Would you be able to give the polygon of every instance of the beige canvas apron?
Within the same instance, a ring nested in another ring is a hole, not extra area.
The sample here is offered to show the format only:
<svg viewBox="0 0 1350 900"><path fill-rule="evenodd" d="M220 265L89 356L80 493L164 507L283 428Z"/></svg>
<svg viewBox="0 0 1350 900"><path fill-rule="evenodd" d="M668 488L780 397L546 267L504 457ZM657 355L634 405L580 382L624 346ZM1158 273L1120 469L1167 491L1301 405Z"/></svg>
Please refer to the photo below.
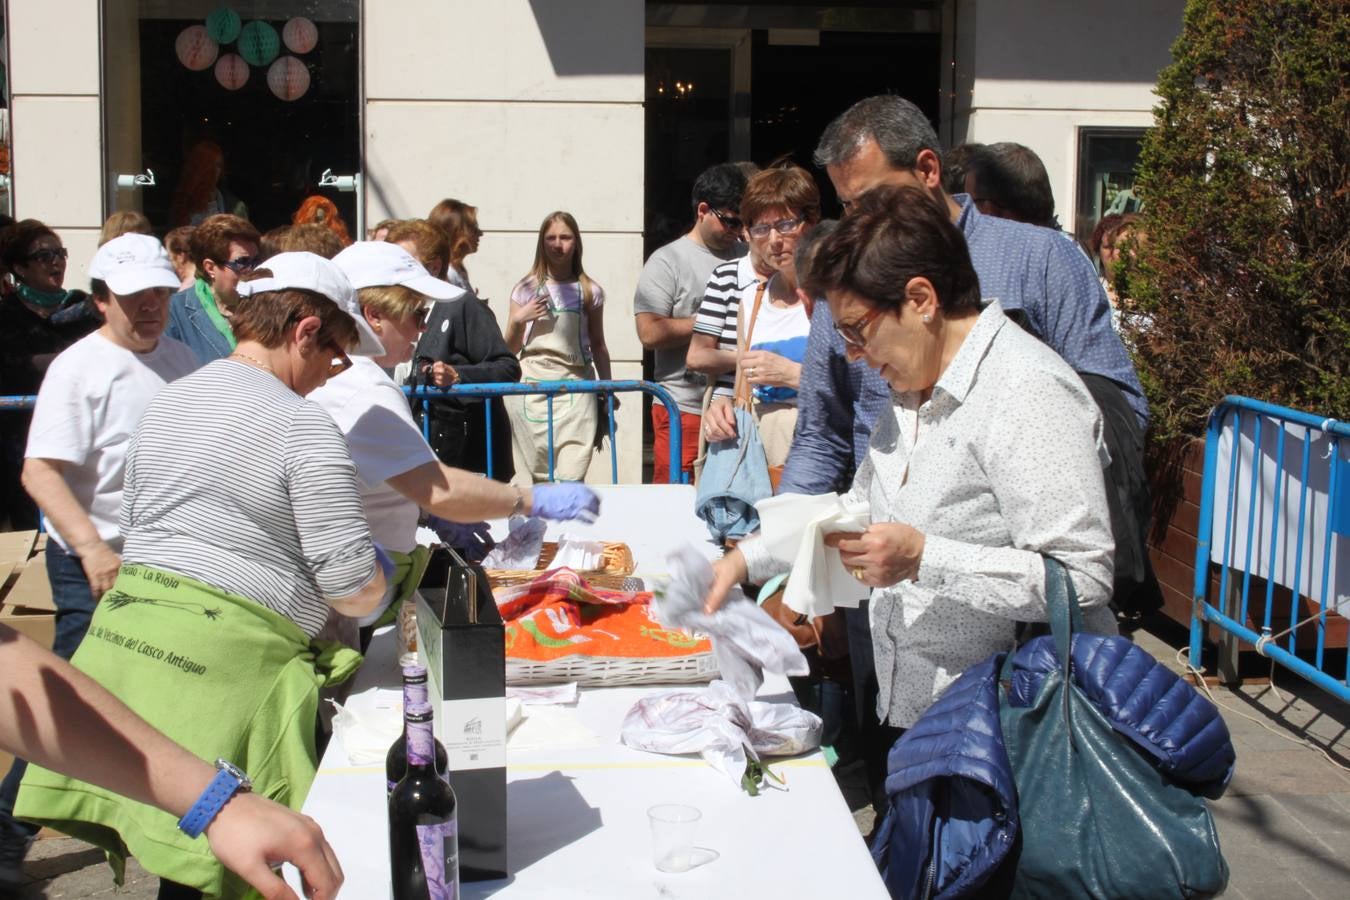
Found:
<svg viewBox="0 0 1350 900"><path fill-rule="evenodd" d="M523 383L544 381L595 379L593 363L583 351L582 329L585 301L581 313L559 308L556 299L549 295L549 315L533 321L520 359ZM554 476L556 480L583 481L591 460L597 424L597 404L592 394L560 394L553 398ZM517 480L524 483L546 481L548 477L548 397L541 395L506 397L505 403L512 430L513 455Z"/></svg>

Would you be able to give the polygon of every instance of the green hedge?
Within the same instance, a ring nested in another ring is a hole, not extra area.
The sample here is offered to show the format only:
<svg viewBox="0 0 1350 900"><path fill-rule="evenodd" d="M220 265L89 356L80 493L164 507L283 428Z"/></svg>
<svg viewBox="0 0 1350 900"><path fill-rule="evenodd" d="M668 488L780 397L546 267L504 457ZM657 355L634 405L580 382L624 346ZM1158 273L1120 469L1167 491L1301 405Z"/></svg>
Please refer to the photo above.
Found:
<svg viewBox="0 0 1350 900"><path fill-rule="evenodd" d="M1137 189L1144 201L1141 236L1120 272L1118 286L1145 313L1126 324L1153 414L1152 439L1171 448L1203 431L1209 409L1226 394L1240 394L1343 419L1350 418L1350 76L1350 3L1342 0L1190 0L1182 32L1172 49L1174 62L1160 73L1154 127L1145 138Z"/></svg>

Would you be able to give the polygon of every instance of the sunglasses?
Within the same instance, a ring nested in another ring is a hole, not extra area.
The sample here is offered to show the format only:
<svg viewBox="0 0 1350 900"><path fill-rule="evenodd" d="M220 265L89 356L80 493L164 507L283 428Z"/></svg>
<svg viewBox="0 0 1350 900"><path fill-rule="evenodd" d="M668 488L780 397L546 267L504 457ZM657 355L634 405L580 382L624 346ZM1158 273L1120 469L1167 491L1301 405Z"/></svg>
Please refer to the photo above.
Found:
<svg viewBox="0 0 1350 900"><path fill-rule="evenodd" d="M49 248L32 252L25 257L26 261L33 262L39 262L43 264L52 264L58 259L64 261L68 259L69 252L67 248L62 247L53 249Z"/></svg>
<svg viewBox="0 0 1350 900"><path fill-rule="evenodd" d="M259 266L263 261L262 256L247 256L225 261L223 265L236 273L251 271Z"/></svg>
<svg viewBox="0 0 1350 900"><path fill-rule="evenodd" d="M414 311L413 315L413 319L419 329L424 329L428 326L431 315L434 309L434 304L427 304Z"/></svg>
<svg viewBox="0 0 1350 900"><path fill-rule="evenodd" d="M353 364L349 356L340 348L335 344L330 344L329 347L333 355L333 357L328 374L329 378L335 377L350 368Z"/></svg>
<svg viewBox="0 0 1350 900"><path fill-rule="evenodd" d="M713 208L711 211L721 224L725 228L732 231L740 231L743 227L743 223L742 219L734 215L728 214Z"/></svg>
<svg viewBox="0 0 1350 900"><path fill-rule="evenodd" d="M846 344L856 349L862 349L868 342L863 330L885 311L883 307L878 306L873 308L852 323L834 322L834 330Z"/></svg>
<svg viewBox="0 0 1350 900"><path fill-rule="evenodd" d="M803 217L785 219L770 223L762 223L749 226L747 230L751 237L761 239L768 236L772 230L783 236L789 236L797 232L805 222Z"/></svg>

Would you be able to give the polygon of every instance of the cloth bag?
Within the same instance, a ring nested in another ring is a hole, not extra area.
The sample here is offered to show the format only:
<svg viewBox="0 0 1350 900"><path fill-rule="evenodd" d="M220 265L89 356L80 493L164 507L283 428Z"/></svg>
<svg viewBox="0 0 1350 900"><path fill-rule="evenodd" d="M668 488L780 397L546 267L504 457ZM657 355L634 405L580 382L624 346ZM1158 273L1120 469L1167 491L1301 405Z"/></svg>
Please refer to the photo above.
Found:
<svg viewBox="0 0 1350 900"><path fill-rule="evenodd" d="M1012 884L1011 897L1108 897L1117 900L1212 896L1224 891L1229 874L1205 800L1168 778L1127 741L1071 678L1071 635L1083 627L1074 589L1061 563L1045 559L1047 610L1061 668L1046 675L1031 705L1018 707L1007 702L1013 654L1003 663L999 721L1017 789L1022 840Z"/></svg>
<svg viewBox="0 0 1350 900"><path fill-rule="evenodd" d="M710 445L697 490L695 512L706 524L713 538L719 543L731 539L740 539L759 529L759 516L754 504L773 494L766 459L754 418L749 411L736 407L734 411L738 437Z"/></svg>
<svg viewBox="0 0 1350 900"><path fill-rule="evenodd" d="M736 428L735 438L709 444L697 487L695 512L707 525L714 540L719 543L743 538L759 529L759 515L754 506L757 502L773 495L773 486L750 395L750 388L738 364L735 385L735 400L733 410ZM764 293L764 283L757 288L750 324L751 330ZM748 329L742 332L738 316L738 344L742 354L748 345Z"/></svg>

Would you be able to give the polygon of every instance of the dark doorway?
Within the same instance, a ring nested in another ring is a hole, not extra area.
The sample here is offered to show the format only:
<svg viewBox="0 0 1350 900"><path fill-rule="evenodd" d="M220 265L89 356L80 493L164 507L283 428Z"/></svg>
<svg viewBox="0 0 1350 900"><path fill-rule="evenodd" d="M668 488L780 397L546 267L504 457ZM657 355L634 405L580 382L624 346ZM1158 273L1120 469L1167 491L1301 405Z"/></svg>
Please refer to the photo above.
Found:
<svg viewBox="0 0 1350 900"><path fill-rule="evenodd" d="M881 93L896 93L916 103L938 127L940 76L940 35L934 33L820 32L818 46L774 45L766 29L751 32L751 83L748 97L737 97L732 84L733 52L730 48L648 48L646 56L646 167L644 256L677 236L690 225L689 193L695 176L708 166L731 159L733 122L737 116L749 116L750 159L764 166L784 156L815 172L811 157L820 134L831 119L858 99ZM816 172L828 216L838 213L832 189L822 172Z"/></svg>
<svg viewBox="0 0 1350 900"><path fill-rule="evenodd" d="M770 43L768 31L754 31L752 38L751 146L754 161L763 166L785 157L814 173L821 188L825 216L833 217L839 212L829 180L812 164L812 155L823 130L833 118L860 99L879 94L898 94L915 103L938 126L940 35L848 32L821 32L819 46L779 46Z"/></svg>

